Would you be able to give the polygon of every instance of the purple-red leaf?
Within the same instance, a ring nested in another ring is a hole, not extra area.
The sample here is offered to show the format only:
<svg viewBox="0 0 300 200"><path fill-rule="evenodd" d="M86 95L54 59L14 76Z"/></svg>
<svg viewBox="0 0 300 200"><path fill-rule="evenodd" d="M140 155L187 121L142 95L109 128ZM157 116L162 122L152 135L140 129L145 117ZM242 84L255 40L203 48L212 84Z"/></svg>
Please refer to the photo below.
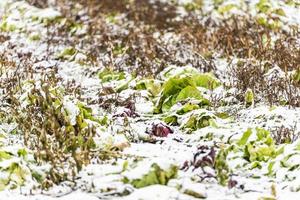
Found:
<svg viewBox="0 0 300 200"><path fill-rule="evenodd" d="M151 130L149 134L154 136L161 137L167 137L168 135L173 133L173 130L168 126L161 123L157 123L159 124L153 124Z"/></svg>

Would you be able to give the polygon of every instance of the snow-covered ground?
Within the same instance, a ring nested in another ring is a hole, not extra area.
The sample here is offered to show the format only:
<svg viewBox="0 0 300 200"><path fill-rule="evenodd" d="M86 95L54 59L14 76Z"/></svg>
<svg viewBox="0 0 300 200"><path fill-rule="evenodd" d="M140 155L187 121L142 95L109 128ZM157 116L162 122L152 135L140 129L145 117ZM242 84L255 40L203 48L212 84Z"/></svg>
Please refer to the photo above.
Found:
<svg viewBox="0 0 300 200"><path fill-rule="evenodd" d="M65 181L46 190L42 189L32 171L47 175L50 167L49 163L41 166L35 162L31 152L24 144L22 134L13 122L0 122L1 145L0 154L0 199L29 200L124 199L195 199L202 198L214 200L235 199L296 199L300 197L300 181L299 177L300 163L300 108L292 108L288 106L268 106L265 101L255 101L249 106L239 102L234 95L235 88L228 90L225 86L230 79L229 65L225 59L219 58L215 60L216 69L213 73L219 77L202 72L190 65L184 66L168 66L153 79L131 75L128 71L121 74L115 71L106 74L101 63L94 65L90 64L84 50L79 47L85 44L75 44L75 50L60 42L54 45L48 45L49 35L48 22L56 24L49 28L57 28L65 25L64 17L59 9L55 7L41 9L30 5L24 1L0 0L1 33L9 37L0 44L0 52L18 65L21 69L26 67L20 55L30 53L34 72L33 80L39 80L43 71L49 72L54 69L62 79L59 84L64 88L70 81L81 89L81 99L92 108L92 115L99 117L107 116L109 123L97 126L95 138L96 152L108 151L109 160L97 156L76 175L74 181ZM232 14L242 14L248 11L253 16L261 15L256 8L259 1L251 1L249 5L235 0L223 2L218 11L214 8L213 1L204 1L204 11L211 14L217 21ZM299 6L289 5L280 1L270 1L273 9L282 9L286 14L279 16L283 23L282 30L288 25L300 26ZM65 96L63 104L70 117L70 122L74 125L80 110L73 97ZM280 128L289 130L296 135L292 142L277 144L274 134L278 133ZM228 103L215 107L205 105L205 101L211 101L214 94L220 96L221 100ZM193 1L178 1L178 15L185 16L184 6ZM112 101L110 111L106 110L96 102L100 99ZM73 30L75 34L84 36L87 31L84 24ZM164 42L176 40L176 34L164 33ZM26 99L28 94L24 90L20 99ZM179 89L175 89L178 80L183 80ZM207 80L214 81L215 87L211 88ZM26 156L21 156L20 149L26 149ZM134 108L125 104L134 101ZM11 168L13 163L17 163L17 170ZM226 9L226 13L220 14L220 8ZM103 92L107 90L118 91L114 93ZM0 106L6 110L4 101ZM15 69L4 69L10 73ZM59 41L64 36L56 36ZM2 89L0 95L6 95ZM124 103L116 103L117 99Z"/></svg>

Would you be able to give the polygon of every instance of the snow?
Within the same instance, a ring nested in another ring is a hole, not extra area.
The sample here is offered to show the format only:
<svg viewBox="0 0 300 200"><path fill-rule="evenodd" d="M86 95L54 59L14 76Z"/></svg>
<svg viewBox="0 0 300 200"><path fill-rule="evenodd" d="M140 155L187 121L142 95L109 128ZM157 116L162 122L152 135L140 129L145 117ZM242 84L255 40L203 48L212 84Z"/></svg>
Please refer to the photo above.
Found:
<svg viewBox="0 0 300 200"><path fill-rule="evenodd" d="M193 197L179 193L176 189L171 187L159 185L154 185L150 186L137 190L128 196L123 198L118 199L121 200L134 200L132 199L141 200L151 200L155 199L164 200L173 200L177 199L182 200L191 200L196 198L193 198Z"/></svg>
<svg viewBox="0 0 300 200"><path fill-rule="evenodd" d="M64 100L63 104L70 118L71 125L75 125L76 123L77 116L79 115L80 111L78 107L76 106L75 102L71 102L73 101L68 98L70 97L65 97Z"/></svg>
<svg viewBox="0 0 300 200"><path fill-rule="evenodd" d="M242 158L243 154L239 152L230 157L229 167L236 170L239 184L245 185L246 190L235 188L231 190L216 184L216 180L210 179L204 183L198 183L191 181L197 178L197 172L202 173L200 168L194 171L180 171L177 178L169 182L168 186L154 185L139 189L123 183L122 179L126 176L131 179L136 179L147 173L153 163L157 163L161 168L166 170L173 164L179 167L187 160L192 160L199 145L213 146L222 144L228 141L233 142L239 139L244 131L248 128L263 127L269 131L282 126L295 129L296 133L300 131L300 108L293 109L285 106L270 107L261 102L247 109L242 105L220 107L215 110L200 109L187 114L184 120L188 120L188 115L206 113L213 117L216 111L222 111L230 109L232 116L228 119L216 119L217 127L207 127L194 131L191 135L186 134L179 128L174 128L174 134L170 134L167 138L161 138L154 143L146 142L152 138L146 133L151 124L159 122L163 116L158 115L153 116L154 103L148 100L148 91L140 91L139 96L135 98L135 110L140 117L133 119L117 118L111 125L110 130L97 129L98 133L96 141L97 148L106 150L112 147L124 147L120 154L124 157L111 161L103 161L85 166L79 174L76 181L82 188L72 190L66 186L58 186L45 194L27 195L22 193L22 187L18 190L0 192L0 199L25 200L75 200L83 199L92 200L101 198L114 199L145 199L195 199L191 196L184 194L187 189L200 192L207 200L228 199L257 199L261 197L271 197L271 184L277 184L277 199L297 199L299 195L300 180L298 171L291 172L280 166L280 161L296 151L298 141L284 146L284 152L275 159L274 171L276 171L276 178L267 177L263 174L267 171L267 163L260 169L249 169L248 162ZM10 33L9 43L16 44L18 53L32 52L33 56L38 61L33 64L33 69L37 70L56 68L64 83L74 81L83 88L83 97L98 101L100 92L104 86L113 87L122 85L133 77L129 76L124 80L101 84L97 75L89 75L99 71L99 65L94 69L85 62L88 58L83 51L76 54L74 61L67 60L63 61L52 58L45 60L47 46L44 41L47 31L44 24L30 19L35 18L52 20L61 17L61 13L53 8L37 9L22 1L12 3L7 20L8 25L15 26L18 31ZM281 17L287 24L300 24L299 8L293 7L277 2L287 15ZM215 60L217 77L223 82L227 83L229 79L228 71L229 63L225 58L219 58ZM179 69L176 65L167 67L159 76L162 81L186 71L194 71L190 64ZM65 97L63 103L69 115L72 125L76 124L76 118L80 111L71 97ZM171 43L178 40L179 36L171 32L156 32L153 36L165 43ZM221 97L228 95L227 101L233 103L236 88L225 91L224 87L219 87L213 93ZM278 66L274 66L265 76L270 81L274 76L282 78L284 74ZM37 33L41 35L41 41L30 42L24 31ZM0 168L7 168L12 162L21 163L21 158L15 157L9 160L0 161ZM118 95L123 99L129 98L137 94L136 90L129 88ZM7 125L1 122L0 127L1 132L10 133L16 128L15 124ZM299 164L299 154L294 154L286 162L292 165ZM0 53L9 50L8 42L4 42L0 47ZM14 1L0 0L0 11L2 15L6 3ZM256 15L255 5L258 1L250 1L251 14ZM212 1L206 1L204 11L209 12L212 8ZM123 166L126 161L131 165L138 165L123 172ZM122 113L125 108L121 107L114 107L112 113ZM104 114L98 105L93 105L93 112ZM15 151L21 146L9 146L12 148L1 148L1 150ZM51 49L56 52L66 47L59 44ZM217 19L223 17L214 11L211 15ZM85 34L86 28L78 29L77 34ZM191 0L180 0L179 4L191 3ZM24 8L26 12L22 15L16 8ZM212 134L214 138L213 142L207 138L207 134ZM30 84L23 86L26 91L31 89ZM123 197L119 195L129 191L130 195ZM129 143L130 136L138 141ZM6 173L0 172L0 177L6 177ZM242 14L235 9L230 13ZM239 4L237 0L225 2ZM175 105L171 111L176 111L179 107ZM20 98L27 99L26 92ZM18 60L16 55L10 55L13 59ZM258 179L253 178L254 174L261 177ZM287 176L292 177L292 181L287 180ZM67 193L59 197L58 193ZM108 99L115 94L107 95ZM207 171L214 172L210 167ZM186 59L185 54L180 59ZM233 58L233 63L239 60ZM44 165L44 169L51 166ZM175 69L168 73L169 69ZM128 126L125 124L128 119ZM23 106L27 106L26 101ZM183 188L178 189L178 185ZM251 137L255 137L253 133Z"/></svg>

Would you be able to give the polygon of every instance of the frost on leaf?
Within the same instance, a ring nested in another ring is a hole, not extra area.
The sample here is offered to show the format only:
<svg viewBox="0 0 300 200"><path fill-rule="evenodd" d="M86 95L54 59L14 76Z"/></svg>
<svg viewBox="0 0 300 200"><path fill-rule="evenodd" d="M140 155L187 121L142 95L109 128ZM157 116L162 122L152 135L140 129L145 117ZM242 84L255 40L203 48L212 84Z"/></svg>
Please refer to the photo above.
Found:
<svg viewBox="0 0 300 200"><path fill-rule="evenodd" d="M177 170L178 172L177 166L171 164L167 169L163 168L159 165L155 163L153 163L149 168L149 170L145 165L144 168L144 172L142 173L140 177L136 177L132 178L128 175L134 173L140 173L141 168L137 167L139 169L134 169L129 173L127 173L127 177L125 172L125 177L124 181L129 183L133 185L134 187L139 188L145 187L151 185L159 184L162 185L166 185L170 179L175 178L177 175ZM135 176L139 176L140 175L135 175ZM148 170L149 171L145 171L146 170Z"/></svg>

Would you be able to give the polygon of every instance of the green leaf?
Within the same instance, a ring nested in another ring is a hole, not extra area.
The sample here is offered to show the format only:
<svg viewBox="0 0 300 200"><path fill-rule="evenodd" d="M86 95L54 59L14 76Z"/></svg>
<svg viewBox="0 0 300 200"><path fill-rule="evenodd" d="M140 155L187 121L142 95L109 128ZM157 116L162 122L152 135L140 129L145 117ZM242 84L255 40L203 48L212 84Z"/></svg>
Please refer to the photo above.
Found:
<svg viewBox="0 0 300 200"><path fill-rule="evenodd" d="M187 77L189 76L185 77L181 77L183 78L178 77L174 77L169 79L163 86L163 94L166 96L175 95L173 94L178 94L182 89L187 87L188 86L196 86L194 82L192 81L191 77Z"/></svg>
<svg viewBox="0 0 300 200"><path fill-rule="evenodd" d="M28 154L26 150L24 149L19 149L18 152L17 152L19 157L21 157L25 158L27 155Z"/></svg>
<svg viewBox="0 0 300 200"><path fill-rule="evenodd" d="M146 90L144 89L149 90L147 91L151 93L151 95L156 96L160 93L161 89L161 87L162 87L160 82L156 80L152 79L145 79L147 80L142 80L137 83L136 85L136 89L139 90Z"/></svg>
<svg viewBox="0 0 300 200"><path fill-rule="evenodd" d="M274 161L273 161L269 163L268 166L268 174L269 176L273 175L274 171L273 173L273 167L275 163Z"/></svg>
<svg viewBox="0 0 300 200"><path fill-rule="evenodd" d="M242 138L236 143L240 146L244 146L247 142L252 133L252 131L249 127L245 133L244 131Z"/></svg>
<svg viewBox="0 0 300 200"><path fill-rule="evenodd" d="M228 164L227 165L227 160L228 150L223 148L221 148L217 155L215 160L215 164L214 167L216 171L217 177L219 183L224 186L227 185L229 177L230 170Z"/></svg>
<svg viewBox="0 0 300 200"><path fill-rule="evenodd" d="M105 68L105 69L101 71L98 75L102 82L108 82L114 80L122 80L126 78L126 76L125 72L115 72L111 69Z"/></svg>
<svg viewBox="0 0 300 200"><path fill-rule="evenodd" d="M202 97L201 93L196 87L192 86L188 86L186 87L180 91L177 97L176 98L176 102L183 100L185 100L189 98L192 98L200 100L203 99L203 95Z"/></svg>
<svg viewBox="0 0 300 200"><path fill-rule="evenodd" d="M68 47L66 48L62 51L61 51L57 57L57 58L62 59L69 59L78 52L77 51L75 48L71 47Z"/></svg>
<svg viewBox="0 0 300 200"><path fill-rule="evenodd" d="M248 88L246 92L245 93L245 101L247 106L249 106L253 104L254 102L254 94L252 90Z"/></svg>
<svg viewBox="0 0 300 200"><path fill-rule="evenodd" d="M271 8L272 8L271 5L270 1L268 0L261 0L255 5L257 10L257 11L262 13L266 13L270 12Z"/></svg>
<svg viewBox="0 0 300 200"><path fill-rule="evenodd" d="M36 171L32 171L31 174L32 172L32 177L37 181L40 183L42 183L43 179L44 181L44 176Z"/></svg>
<svg viewBox="0 0 300 200"><path fill-rule="evenodd" d="M126 178L125 177L125 182L129 182L136 188L140 188L145 187L151 185L157 184L166 185L170 179L175 178L177 175L178 168L174 165L171 165L169 169L168 170L164 170L160 168L157 164L153 163L151 167L149 172L141 177L140 179L136 179L132 180L131 181Z"/></svg>
<svg viewBox="0 0 300 200"><path fill-rule="evenodd" d="M166 81L163 85L161 95L158 100L156 104L155 113L161 113L163 105L165 106L166 110L168 110L175 102L176 104L176 99L181 90L187 87L187 86L191 86L195 87L195 85L193 81L192 81L190 77L173 77Z"/></svg>
<svg viewBox="0 0 300 200"><path fill-rule="evenodd" d="M278 8L273 11L273 12L278 15L281 16L286 16L286 15L283 9L282 8Z"/></svg>
<svg viewBox="0 0 300 200"><path fill-rule="evenodd" d="M226 4L228 5L221 6L218 8L218 12L221 14L223 14L227 13L234 8L237 8L237 5L233 4Z"/></svg>
<svg viewBox="0 0 300 200"><path fill-rule="evenodd" d="M182 125L181 123L181 129L188 129L188 131L195 131L195 130L203 128L209 126L217 127L217 126L214 120L214 116L208 115L210 114L202 113L192 113L188 118Z"/></svg>
<svg viewBox="0 0 300 200"><path fill-rule="evenodd" d="M170 125L174 125L178 124L178 117L175 115L171 115L166 117L163 119L164 122Z"/></svg>
<svg viewBox="0 0 300 200"><path fill-rule="evenodd" d="M8 159L12 158L10 157L12 156L8 153L4 151L0 151L0 161Z"/></svg>
<svg viewBox="0 0 300 200"><path fill-rule="evenodd" d="M300 84L300 69L298 69L294 72L293 76L293 80L298 84Z"/></svg>
<svg viewBox="0 0 300 200"><path fill-rule="evenodd" d="M190 102L189 102L185 104L181 107L181 108L176 111L176 113L180 115L184 114L193 110L199 109L201 107L197 104L194 104Z"/></svg>
<svg viewBox="0 0 300 200"><path fill-rule="evenodd" d="M205 73L201 74L197 74L192 76L192 79L197 87L203 87L207 89L214 89L220 86L221 84L221 82L210 73Z"/></svg>

